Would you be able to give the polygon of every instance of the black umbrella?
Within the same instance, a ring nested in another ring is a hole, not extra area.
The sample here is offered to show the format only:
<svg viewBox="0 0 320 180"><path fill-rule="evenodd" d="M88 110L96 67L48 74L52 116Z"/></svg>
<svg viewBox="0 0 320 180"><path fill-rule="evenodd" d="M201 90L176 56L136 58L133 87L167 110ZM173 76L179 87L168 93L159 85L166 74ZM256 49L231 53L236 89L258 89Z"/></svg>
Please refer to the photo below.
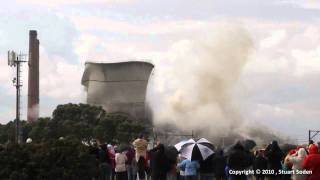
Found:
<svg viewBox="0 0 320 180"><path fill-rule="evenodd" d="M256 142L255 141L250 139L246 139L246 140L241 141L241 143L245 149L245 150L249 151L253 149L256 145Z"/></svg>
<svg viewBox="0 0 320 180"><path fill-rule="evenodd" d="M165 155L168 159L168 160L172 162L176 162L178 154L178 153L177 149L173 146L167 146L169 147L165 147Z"/></svg>
<svg viewBox="0 0 320 180"><path fill-rule="evenodd" d="M197 141L195 141L192 139L188 140L188 142L184 145L182 147L180 151L182 156L188 159L193 160L203 160L207 159L210 155L214 154L214 147L212 143L207 140L203 138L202 138Z"/></svg>
<svg viewBox="0 0 320 180"><path fill-rule="evenodd" d="M243 148L244 149L245 149L242 143L240 142L242 141L238 141L233 144L228 146L224 149L224 155L227 156L228 156L234 151L234 147L237 146L242 146Z"/></svg>

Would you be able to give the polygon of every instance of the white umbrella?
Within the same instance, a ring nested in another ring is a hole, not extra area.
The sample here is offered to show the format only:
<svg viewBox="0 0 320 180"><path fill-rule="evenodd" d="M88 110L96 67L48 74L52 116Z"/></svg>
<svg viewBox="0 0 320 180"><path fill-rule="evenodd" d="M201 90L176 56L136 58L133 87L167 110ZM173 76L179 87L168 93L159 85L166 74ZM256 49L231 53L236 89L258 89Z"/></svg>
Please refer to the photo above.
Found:
<svg viewBox="0 0 320 180"><path fill-rule="evenodd" d="M183 140L181 141L175 145L173 146L178 150L176 151L180 151L183 145L187 143L189 141L187 140Z"/></svg>
<svg viewBox="0 0 320 180"><path fill-rule="evenodd" d="M208 158L210 155L214 154L214 148L213 144L209 141L203 138L202 138L197 141L195 141L192 139L188 140L182 147L180 151L181 152L181 156L185 157L188 159L204 160Z"/></svg>

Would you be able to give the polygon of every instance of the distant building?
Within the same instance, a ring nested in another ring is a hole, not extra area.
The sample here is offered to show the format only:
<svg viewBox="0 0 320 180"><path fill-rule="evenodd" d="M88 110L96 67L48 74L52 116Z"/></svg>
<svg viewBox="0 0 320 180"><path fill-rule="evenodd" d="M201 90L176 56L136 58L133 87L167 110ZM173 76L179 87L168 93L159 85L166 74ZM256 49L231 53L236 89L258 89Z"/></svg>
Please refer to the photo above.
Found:
<svg viewBox="0 0 320 180"><path fill-rule="evenodd" d="M85 65L85 70L82 79L82 85L86 86L87 96L87 103L89 104L102 106L109 113L125 113L138 120L146 120L146 109L145 104L146 94L149 77L154 67L151 63L135 61L130 62L108 63L95 63L87 62Z"/></svg>

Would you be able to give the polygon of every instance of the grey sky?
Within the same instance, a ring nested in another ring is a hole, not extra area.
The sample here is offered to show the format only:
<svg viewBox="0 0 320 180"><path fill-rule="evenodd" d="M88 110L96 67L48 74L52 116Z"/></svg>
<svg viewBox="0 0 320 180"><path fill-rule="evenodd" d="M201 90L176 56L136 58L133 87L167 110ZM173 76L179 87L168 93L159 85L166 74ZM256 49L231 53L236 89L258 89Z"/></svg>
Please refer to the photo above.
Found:
<svg viewBox="0 0 320 180"><path fill-rule="evenodd" d="M165 73L174 59L174 53L178 53L184 42L202 35L213 25L222 21L234 22L240 24L248 30L254 42L254 52L239 81L237 89L240 95L235 98L243 104L243 116L254 121L262 122L268 126L295 138L306 137L308 129L320 127L320 122L316 121L319 116L317 109L320 104L319 82L320 72L320 6L318 1L308 0L304 1L272 0L268 1L256 0L175 0L171 1L155 0L95 0L91 1L83 0L58 1L46 0L32 0L27 3L21 0L3 2L0 12L0 50L1 54L0 71L0 122L5 123L14 118L14 89L11 84L13 72L6 64L6 51L10 49L21 50L27 53L28 37L28 29L37 29L40 41L41 71L40 89L41 97L41 116L49 116L56 105L69 102L84 102L85 94L80 84L81 77L83 70L83 63L87 60L101 61L106 60L151 59L159 71ZM169 93L164 90L170 79L166 76L151 88L153 94ZM23 106L25 113L26 102L24 97ZM22 94L26 96L26 86Z"/></svg>

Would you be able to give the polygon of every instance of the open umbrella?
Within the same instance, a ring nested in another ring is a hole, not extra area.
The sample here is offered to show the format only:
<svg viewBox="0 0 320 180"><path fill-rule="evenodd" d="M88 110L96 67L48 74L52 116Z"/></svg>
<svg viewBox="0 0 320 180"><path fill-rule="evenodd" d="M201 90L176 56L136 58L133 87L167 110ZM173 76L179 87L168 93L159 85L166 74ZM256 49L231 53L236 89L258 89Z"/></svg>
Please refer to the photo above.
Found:
<svg viewBox="0 0 320 180"><path fill-rule="evenodd" d="M255 141L250 139L246 139L246 140L241 141L241 143L245 149L245 150L249 151L253 149L256 145L256 142Z"/></svg>
<svg viewBox="0 0 320 180"><path fill-rule="evenodd" d="M173 146L178 150L176 151L180 151L183 145L184 145L189 141L187 140L183 140L181 141L175 145ZM191 140L190 138L189 140Z"/></svg>
<svg viewBox="0 0 320 180"><path fill-rule="evenodd" d="M182 147L180 151L182 156L188 159L193 160L203 160L207 159L210 155L214 154L214 147L212 143L204 138L202 138L197 141L196 141L192 139L188 140Z"/></svg>
<svg viewBox="0 0 320 180"><path fill-rule="evenodd" d="M177 159L178 153L177 149L173 146L169 146L165 147L165 152L164 150L165 155L168 159L170 161L175 163Z"/></svg>
<svg viewBox="0 0 320 180"><path fill-rule="evenodd" d="M238 144L239 145L240 145L245 149L243 150L250 151L256 146L256 145L255 141L248 139L241 141L236 141L235 143L228 146L224 148L224 154L225 156L229 156L230 154L233 150L234 146Z"/></svg>

